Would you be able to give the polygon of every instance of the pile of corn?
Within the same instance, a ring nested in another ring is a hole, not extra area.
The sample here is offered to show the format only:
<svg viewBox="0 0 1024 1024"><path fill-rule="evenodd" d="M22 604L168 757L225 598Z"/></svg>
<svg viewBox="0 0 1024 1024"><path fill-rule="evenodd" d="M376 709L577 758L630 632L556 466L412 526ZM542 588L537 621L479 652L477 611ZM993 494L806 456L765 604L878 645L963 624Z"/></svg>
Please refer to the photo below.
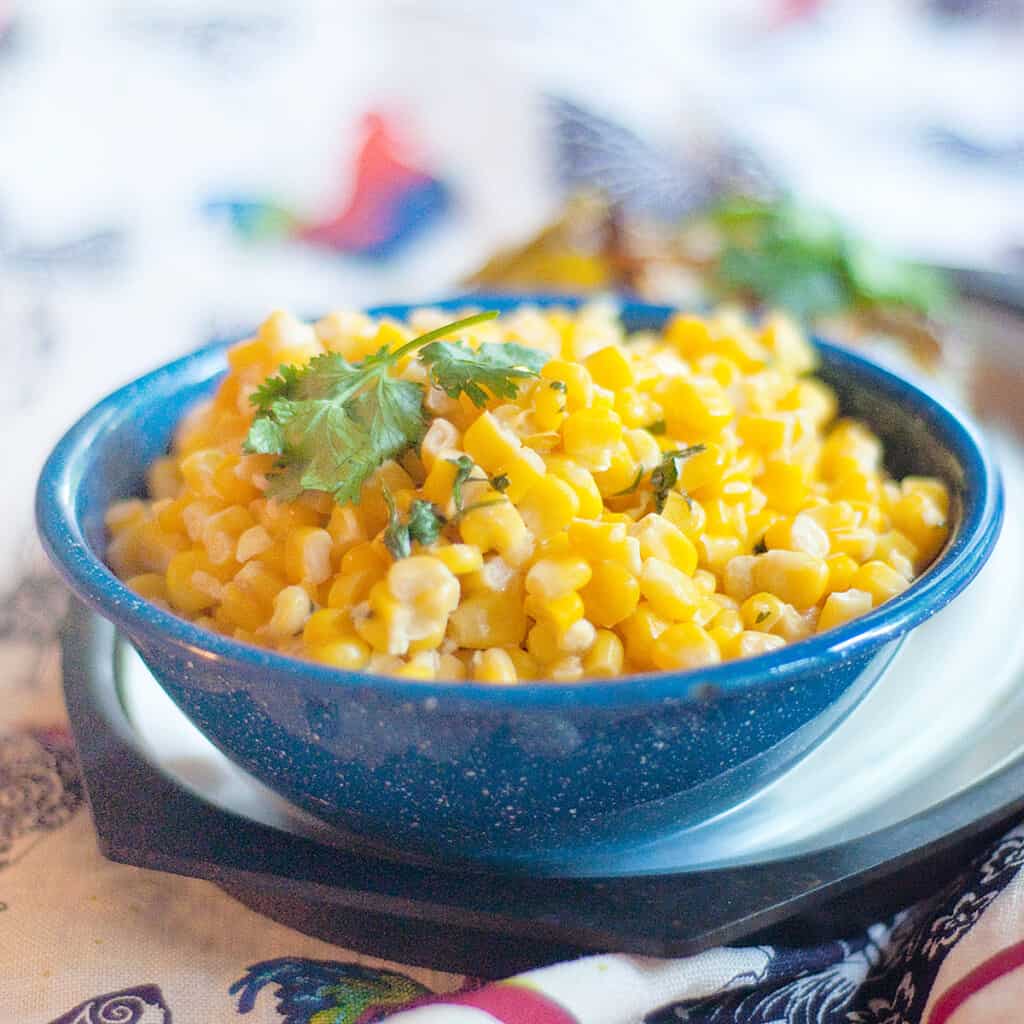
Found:
<svg viewBox="0 0 1024 1024"><path fill-rule="evenodd" d="M577 313L525 309L461 333L469 343L515 341L551 354L537 379L523 381L514 401L492 400L483 408L428 387L424 404L431 422L419 450L380 467L355 505L337 505L327 493L309 492L286 504L264 496L273 456L243 454L254 388L283 364L300 364L326 350L357 360L386 344L392 347L451 319L434 310L420 310L404 325L338 312L311 326L278 312L229 354L230 371L215 394L180 424L171 455L156 461L149 474L150 500L122 501L109 509L109 565L138 593L215 632L337 667L414 678L512 683L532 679L568 681L640 671L691 669L766 652L840 625L898 594L929 565L946 540L949 495L940 480L913 476L897 483L882 470L882 444L865 424L840 418L830 389L812 376L815 352L792 322L775 315L754 326L726 311L705 319L679 314L659 333L625 335L613 311L596 306ZM447 519L438 542L395 561L382 538L388 520L385 487L403 514L415 498L431 502ZM698 444L703 449L678 462L678 479L659 510L651 475L667 452ZM466 454L476 465L459 514L453 495L457 459ZM424 366L411 357L398 373L423 384Z"/></svg>

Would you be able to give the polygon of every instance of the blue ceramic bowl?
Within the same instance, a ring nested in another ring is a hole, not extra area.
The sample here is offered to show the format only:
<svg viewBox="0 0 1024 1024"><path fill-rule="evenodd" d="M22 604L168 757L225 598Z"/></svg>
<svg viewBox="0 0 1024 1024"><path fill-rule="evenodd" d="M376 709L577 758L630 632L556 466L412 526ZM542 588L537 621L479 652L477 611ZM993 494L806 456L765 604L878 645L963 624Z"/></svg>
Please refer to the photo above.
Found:
<svg viewBox="0 0 1024 1024"><path fill-rule="evenodd" d="M932 396L858 356L821 342L822 376L837 390L844 411L870 421L885 441L890 472L940 475L952 489L953 530L943 554L905 593L851 624L763 656L693 672L664 673L572 684L535 683L513 686L403 681L309 664L211 634L146 602L127 589L104 564L104 510L114 500L144 493L144 468L167 449L172 430L186 409L214 388L225 369L225 343L217 343L142 377L93 407L62 439L44 467L37 493L38 526L50 556L77 595L127 635L173 700L220 749L263 782L329 823L400 854L430 854L539 869L584 863L590 853L606 858L720 813L768 782L812 748L851 710L882 673L906 632L951 601L976 574L994 547L1003 503L998 476L973 428ZM629 329L658 327L673 311L664 307L626 303L622 314ZM506 310L524 302L574 304L573 300L476 297L437 304L452 310L471 304ZM404 317L411 306L372 311Z"/></svg>

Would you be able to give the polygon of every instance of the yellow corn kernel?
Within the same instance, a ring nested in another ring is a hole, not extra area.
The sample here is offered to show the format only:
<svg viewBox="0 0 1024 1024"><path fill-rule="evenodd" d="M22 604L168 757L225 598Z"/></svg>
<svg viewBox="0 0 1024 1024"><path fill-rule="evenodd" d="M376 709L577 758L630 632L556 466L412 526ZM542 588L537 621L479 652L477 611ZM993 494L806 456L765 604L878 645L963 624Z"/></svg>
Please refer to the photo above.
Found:
<svg viewBox="0 0 1024 1024"><path fill-rule="evenodd" d="M166 586L167 598L174 609L188 615L195 615L216 605L221 596L219 582L213 574L214 568L205 552L193 549L180 552L172 557L166 568Z"/></svg>
<svg viewBox="0 0 1024 1024"><path fill-rule="evenodd" d="M661 515L694 543L706 529L707 521L707 515L701 503L692 498L688 500L678 493L672 490L667 496Z"/></svg>
<svg viewBox="0 0 1024 1024"><path fill-rule="evenodd" d="M716 643L706 630L692 622L682 622L668 627L658 635L651 647L651 659L655 667L665 670L688 670L716 664L721 660L721 653Z"/></svg>
<svg viewBox="0 0 1024 1024"><path fill-rule="evenodd" d="M294 636L301 632L312 612L312 605L309 596L303 588L298 586L288 586L278 592L273 603L273 611L267 627L269 634L278 639Z"/></svg>
<svg viewBox="0 0 1024 1024"><path fill-rule="evenodd" d="M436 417L431 422L420 444L420 455L425 469L429 472L440 458L456 457L461 444L461 433L455 425L443 417Z"/></svg>
<svg viewBox="0 0 1024 1024"><path fill-rule="evenodd" d="M726 637L735 637L744 630L744 621L741 612L737 609L729 607L721 607L717 615L710 622L712 631L718 630L720 635Z"/></svg>
<svg viewBox="0 0 1024 1024"><path fill-rule="evenodd" d="M785 605L778 597L772 594L762 592L753 595L745 600L740 608L740 615L745 628L765 632L771 632L784 615Z"/></svg>
<svg viewBox="0 0 1024 1024"><path fill-rule="evenodd" d="M784 517L776 521L764 534L764 542L767 548L803 552L818 558L825 558L830 552L830 535L809 515L801 513L793 517Z"/></svg>
<svg viewBox="0 0 1024 1024"><path fill-rule="evenodd" d="M596 519L600 517L604 509L603 499L592 474L577 462L562 455L550 455L545 459L548 472L569 485L575 492L579 501L578 516L588 519Z"/></svg>
<svg viewBox="0 0 1024 1024"><path fill-rule="evenodd" d="M644 467L637 462L625 441L620 441L611 452L608 464L605 469L595 470L593 476L599 491L604 498L611 498L632 490L638 479L638 473L642 474Z"/></svg>
<svg viewBox="0 0 1024 1024"><path fill-rule="evenodd" d="M587 676L598 677L615 677L622 673L624 662L624 648L621 640L616 633L606 629L602 629L597 631L593 642L583 659L583 668Z"/></svg>
<svg viewBox="0 0 1024 1024"><path fill-rule="evenodd" d="M562 426L563 446L566 454L588 469L595 472L604 471L610 467L615 450L622 440L623 431L621 422L615 412L585 408L569 414Z"/></svg>
<svg viewBox="0 0 1024 1024"><path fill-rule="evenodd" d="M257 524L245 530L239 535L236 545L234 557L236 561L242 564L262 555L273 545L273 539L265 528Z"/></svg>
<svg viewBox="0 0 1024 1024"><path fill-rule="evenodd" d="M474 546L467 544L451 544L437 547L431 553L444 564L453 575L460 576L480 571L483 566L483 557L481 551Z"/></svg>
<svg viewBox="0 0 1024 1024"><path fill-rule="evenodd" d="M858 562L847 553L838 553L829 556L826 560L829 570L829 579L827 589L831 591L845 591L852 585L852 580L859 567Z"/></svg>
<svg viewBox="0 0 1024 1024"><path fill-rule="evenodd" d="M176 460L172 455L156 459L146 471L147 491L153 499L177 498L183 484L183 480Z"/></svg>
<svg viewBox="0 0 1024 1024"><path fill-rule="evenodd" d="M793 440L795 421L793 415L783 412L775 413L752 413L739 416L736 421L737 432L745 443L763 452L775 452L789 447Z"/></svg>
<svg viewBox="0 0 1024 1024"><path fill-rule="evenodd" d="M873 558L877 544L877 536L874 531L863 527L836 528L829 535L831 552L846 554L858 563L863 563Z"/></svg>
<svg viewBox="0 0 1024 1024"><path fill-rule="evenodd" d="M567 414L566 409L566 389L560 386L562 382L540 381L533 392L533 414L534 422L539 431L546 432L558 431Z"/></svg>
<svg viewBox="0 0 1024 1024"><path fill-rule="evenodd" d="M353 547L342 557L338 574L332 584L328 596L328 604L329 608L349 609L366 598L373 584L383 578L387 570L389 562L387 557L380 548L370 542L363 542Z"/></svg>
<svg viewBox="0 0 1024 1024"><path fill-rule="evenodd" d="M335 559L340 559L343 555L357 544L366 541L368 538L358 511L357 507L350 505L334 505L330 513L330 518L327 524L326 528L332 539L333 543L332 554Z"/></svg>
<svg viewBox="0 0 1024 1024"><path fill-rule="evenodd" d="M899 485L901 494L905 496L916 493L923 493L937 507L943 517L948 517L950 499L949 490L943 481L937 478L911 475L903 478Z"/></svg>
<svg viewBox="0 0 1024 1024"><path fill-rule="evenodd" d="M496 550L509 565L520 566L526 563L533 551L533 540L524 520L526 516L508 500L496 500L496 503L468 509L459 521L459 529L463 541L478 548L482 552ZM551 482L545 477L531 490L531 494ZM531 510L531 515L536 511L535 506L528 506ZM529 494L524 501L529 501Z"/></svg>
<svg viewBox="0 0 1024 1024"><path fill-rule="evenodd" d="M519 510L526 525L537 538L544 539L567 528L579 511L579 500L574 489L562 480L549 474L535 484L519 504Z"/></svg>
<svg viewBox="0 0 1024 1024"><path fill-rule="evenodd" d="M893 526L904 535L917 547L922 565L926 565L932 561L945 542L948 534L946 515L941 505L935 501L931 495L922 489L909 491L896 501L891 510Z"/></svg>
<svg viewBox="0 0 1024 1024"><path fill-rule="evenodd" d="M668 562L656 557L648 557L644 562L640 583L640 592L655 611L664 618L677 621L691 618L705 598L690 576Z"/></svg>
<svg viewBox="0 0 1024 1024"><path fill-rule="evenodd" d="M886 563L875 560L866 563L860 567L853 577L852 584L853 589L864 591L871 595L874 605L877 606L903 592L909 585L906 578Z"/></svg>
<svg viewBox="0 0 1024 1024"><path fill-rule="evenodd" d="M234 559L239 539L244 532L255 525L252 515L245 507L234 505L217 512L206 519L201 528L201 541L214 564L222 564Z"/></svg>
<svg viewBox="0 0 1024 1024"><path fill-rule="evenodd" d="M792 318L782 313L775 312L768 315L761 324L759 335L760 342L785 369L797 374L807 373L815 367L817 362L815 351L803 332Z"/></svg>
<svg viewBox="0 0 1024 1024"><path fill-rule="evenodd" d="M744 630L739 636L733 639L730 651L731 657L743 659L770 652L785 646L786 641L781 636L754 630Z"/></svg>
<svg viewBox="0 0 1024 1024"><path fill-rule="evenodd" d="M501 464L496 475L506 477L507 483L503 492L508 499L514 503L518 503L545 474L546 468L543 458L536 451L523 447L513 458Z"/></svg>
<svg viewBox="0 0 1024 1024"><path fill-rule="evenodd" d="M648 603L642 601L633 613L621 622L619 630L623 640L626 653L631 663L640 669L656 667L653 658L653 650L655 643L662 633L669 627L670 623L656 613Z"/></svg>
<svg viewBox="0 0 1024 1024"><path fill-rule="evenodd" d="M763 491L770 506L784 514L795 514L803 505L807 498L809 487L809 474L805 467L797 463L780 460L769 460L756 480L758 487Z"/></svg>
<svg viewBox="0 0 1024 1024"><path fill-rule="evenodd" d="M737 602L742 602L756 592L756 585L754 579L754 568L756 564L757 556L749 555L739 555L732 558L726 563L722 574L724 592Z"/></svg>
<svg viewBox="0 0 1024 1024"><path fill-rule="evenodd" d="M321 516L313 508L298 502L283 502L272 499L259 499L250 504L249 508L260 524L275 538L285 539L292 530L300 526L309 525L320 526Z"/></svg>
<svg viewBox="0 0 1024 1024"><path fill-rule="evenodd" d="M825 560L802 552L783 550L773 550L757 557L753 569L753 581L757 590L773 593L782 600L793 605L798 609L804 609L816 604L823 596L828 583L829 571Z"/></svg>
<svg viewBox="0 0 1024 1024"><path fill-rule="evenodd" d="M836 424L823 444L818 468L825 480L835 480L849 471L876 472L881 462L882 449L879 439L862 424L854 420L846 419Z"/></svg>
<svg viewBox="0 0 1024 1024"><path fill-rule="evenodd" d="M526 575L525 583L527 592L537 596L544 600L552 600L572 591L578 591L588 583L592 577L592 569L586 560L577 556L568 555L560 558L545 558L535 562Z"/></svg>
<svg viewBox="0 0 1024 1024"><path fill-rule="evenodd" d="M521 443L512 431L498 420L491 412L485 411L465 430L463 445L467 453L489 474L495 474L501 466L515 457L521 448Z"/></svg>
<svg viewBox="0 0 1024 1024"><path fill-rule="evenodd" d="M507 651L499 647L493 647L484 650L475 652L471 661L473 681L493 683L514 683L519 679L512 659Z"/></svg>
<svg viewBox="0 0 1024 1024"><path fill-rule="evenodd" d="M664 332L665 340L674 346L685 358L692 359L711 351L714 343L708 324L701 318L687 314L677 314L667 324Z"/></svg>
<svg viewBox="0 0 1024 1024"><path fill-rule="evenodd" d="M360 670L366 667L370 658L370 647L355 635L339 633L335 638L311 646L306 642L306 651L312 659L335 668L352 671Z"/></svg>
<svg viewBox="0 0 1024 1024"><path fill-rule="evenodd" d="M717 486L726 469L726 453L722 446L713 442L707 442L703 449L687 457L681 464L679 477L685 493L702 496L706 490L711 494L717 493Z"/></svg>
<svg viewBox="0 0 1024 1024"><path fill-rule="evenodd" d="M817 629L819 633L835 628L865 614L872 609L873 599L870 593L856 589L849 589L844 591L831 593L826 600L818 620Z"/></svg>
<svg viewBox="0 0 1024 1024"><path fill-rule="evenodd" d="M285 581L258 560L253 560L246 563L236 574L232 580L224 585L216 615L222 619L246 630L254 631L262 626L269 620L276 595L285 585Z"/></svg>
<svg viewBox="0 0 1024 1024"><path fill-rule="evenodd" d="M525 636L528 622L523 606L523 594L520 586L510 586L506 591L482 591L465 596L452 614L449 623L449 636L459 647L477 649L499 646L521 645Z"/></svg>
<svg viewBox="0 0 1024 1024"><path fill-rule="evenodd" d="M303 641L307 648L313 648L329 644L344 637L352 632L351 619L347 611L336 608L325 608L313 612L306 622L303 629Z"/></svg>
<svg viewBox="0 0 1024 1024"><path fill-rule="evenodd" d="M580 364L562 359L550 359L541 370L541 379L550 382L559 381L565 385L565 391L560 393L564 396L565 411L570 412L591 406L593 399L593 380L588 370Z"/></svg>
<svg viewBox="0 0 1024 1024"><path fill-rule="evenodd" d="M578 656L570 655L561 658L547 667L546 673L552 682L562 683L579 681L583 676L583 666L582 661Z"/></svg>
<svg viewBox="0 0 1024 1024"><path fill-rule="evenodd" d="M593 564L591 580L580 591L587 618L599 626L609 628L621 622L636 610L640 597L640 586L635 576L620 563L612 561L600 561Z"/></svg>
<svg viewBox="0 0 1024 1024"><path fill-rule="evenodd" d="M674 436L687 436L712 437L717 436L733 417L733 406L723 388L712 378L694 378L674 377L667 382L662 400L669 433Z"/></svg>
<svg viewBox="0 0 1024 1024"><path fill-rule="evenodd" d="M698 557L698 562L700 566L718 575L723 574L728 563L742 552L745 546L741 537L704 534L697 543Z"/></svg>
<svg viewBox="0 0 1024 1024"><path fill-rule="evenodd" d="M631 533L639 541L641 557L645 559L657 558L669 563L688 575L692 576L697 567L698 559L696 548L691 540L665 517L656 513L652 513L645 516L632 528Z"/></svg>
<svg viewBox="0 0 1024 1024"><path fill-rule="evenodd" d="M552 623L559 635L584 617L584 603L579 594L571 590L554 599L544 599L534 595L528 596L524 603L525 612L538 621L546 621Z"/></svg>
<svg viewBox="0 0 1024 1024"><path fill-rule="evenodd" d="M387 585L392 595L403 604L413 606L419 611L435 617L447 616L458 604L460 592L459 581L441 560L430 555L415 555L398 560L388 569Z"/></svg>
<svg viewBox="0 0 1024 1024"><path fill-rule="evenodd" d="M121 528L116 531L107 547L106 557L114 572L122 578L146 572L165 572L172 558L187 547L187 541L184 536L166 531L153 519L141 519Z"/></svg>
<svg viewBox="0 0 1024 1024"><path fill-rule="evenodd" d="M589 355L583 362L595 383L613 391L632 386L635 378L627 353L619 345L609 345Z"/></svg>
<svg viewBox="0 0 1024 1024"><path fill-rule="evenodd" d="M299 527L288 534L285 543L285 565L288 578L294 583L307 581L313 584L322 583L331 576L331 557L333 540L328 530L312 527Z"/></svg>
<svg viewBox="0 0 1024 1024"><path fill-rule="evenodd" d="M168 600L168 589L165 575L158 573L146 573L131 577L126 581L129 588L140 596L149 600L165 602Z"/></svg>
<svg viewBox="0 0 1024 1024"><path fill-rule="evenodd" d="M467 666L460 658L453 654L444 653L439 656L436 679L455 682L463 681L467 676ZM528 678L521 675L520 678Z"/></svg>
<svg viewBox="0 0 1024 1024"><path fill-rule="evenodd" d="M554 624L548 621L540 621L530 628L526 638L526 644L529 655L539 664L549 664L562 656L558 643L558 631Z"/></svg>

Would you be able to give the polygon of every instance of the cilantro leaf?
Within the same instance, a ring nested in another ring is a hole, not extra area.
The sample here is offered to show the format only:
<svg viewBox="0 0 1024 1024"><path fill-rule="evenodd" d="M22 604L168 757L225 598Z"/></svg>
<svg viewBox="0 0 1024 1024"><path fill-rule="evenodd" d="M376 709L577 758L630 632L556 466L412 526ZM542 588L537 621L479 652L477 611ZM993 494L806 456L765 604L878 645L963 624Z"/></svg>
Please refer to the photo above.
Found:
<svg viewBox="0 0 1024 1024"><path fill-rule="evenodd" d="M661 461L651 474L651 483L655 493L655 505L658 513L662 513L669 493L675 486L678 481L681 461L705 450L705 445L699 444L685 448L663 453Z"/></svg>
<svg viewBox="0 0 1024 1024"><path fill-rule="evenodd" d="M385 487L383 493L388 510L389 521L384 534L384 544L396 560L411 555L411 542L416 541L427 546L436 541L446 520L428 500L416 499L411 503L407 521L403 524L390 490Z"/></svg>
<svg viewBox="0 0 1024 1024"><path fill-rule="evenodd" d="M463 455L455 459L447 460L456 467L456 474L452 487L452 496L457 513L462 514L464 498L462 489L464 484L469 480L474 468L474 462L469 456Z"/></svg>
<svg viewBox="0 0 1024 1024"><path fill-rule="evenodd" d="M386 346L353 365L336 352L319 355L303 366L281 366L277 374L266 379L249 399L257 411L243 446L247 452L279 456L273 471L268 477L268 495L290 501L305 489L326 491L340 503L358 503L364 482L380 465L419 443L426 429L422 385L392 376L390 371L402 357L420 347L429 346L447 334L497 316L493 311L474 315L430 331L389 352Z"/></svg>
<svg viewBox="0 0 1024 1024"><path fill-rule="evenodd" d="M444 343L433 342L420 351L419 358L428 367L431 382L453 398L465 393L476 406L484 406L491 396L510 399L515 397L518 389L517 381L536 377L549 356L538 350L512 343L504 344L484 343L475 351L462 342Z"/></svg>

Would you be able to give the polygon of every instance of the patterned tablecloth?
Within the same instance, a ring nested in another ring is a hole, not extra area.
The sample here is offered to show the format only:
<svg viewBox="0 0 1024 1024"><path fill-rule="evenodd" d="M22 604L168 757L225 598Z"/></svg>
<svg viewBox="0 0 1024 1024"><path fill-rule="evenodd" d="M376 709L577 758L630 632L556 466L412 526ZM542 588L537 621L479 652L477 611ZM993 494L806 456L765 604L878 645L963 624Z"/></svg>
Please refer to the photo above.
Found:
<svg viewBox="0 0 1024 1024"><path fill-rule="evenodd" d="M602 955L493 984L370 960L263 919L208 883L109 863L99 855L76 768L62 701L56 635L66 598L35 543L29 512L33 482L46 451L76 415L107 390L236 322L253 322L273 305L311 311L442 292L495 243L538 225L554 202L546 130L538 115L540 89L588 98L662 138L677 134L680 112L698 110L734 129L743 123L773 168L906 247L985 262L1024 238L1018 130L1021 37L1011 4L989 4L1005 21L979 20L962 29L911 22L971 4L755 3L651 4L640 19L629 5L597 2L584 18L566 5L521 5L498 14L452 0L424 6L393 0L352 4L0 2L0 441L4 455L4 514L0 521L0 875L0 1024L155 1024L234 1021L346 1024L382 1019L459 1024L632 1024L646 1020L892 1024L1024 1020L1024 830L1013 831L935 896L892 921L813 949L723 948L680 962ZM956 195L944 218L913 215L925 182L930 202ZM872 166L885 168L890 190L850 189ZM984 84L970 94L921 88L941 80ZM592 46L566 45L583 31L596 33ZM797 155L794 139L823 140ZM981 175L963 172L968 159L984 163ZM893 159L894 138L912 141Z"/></svg>

